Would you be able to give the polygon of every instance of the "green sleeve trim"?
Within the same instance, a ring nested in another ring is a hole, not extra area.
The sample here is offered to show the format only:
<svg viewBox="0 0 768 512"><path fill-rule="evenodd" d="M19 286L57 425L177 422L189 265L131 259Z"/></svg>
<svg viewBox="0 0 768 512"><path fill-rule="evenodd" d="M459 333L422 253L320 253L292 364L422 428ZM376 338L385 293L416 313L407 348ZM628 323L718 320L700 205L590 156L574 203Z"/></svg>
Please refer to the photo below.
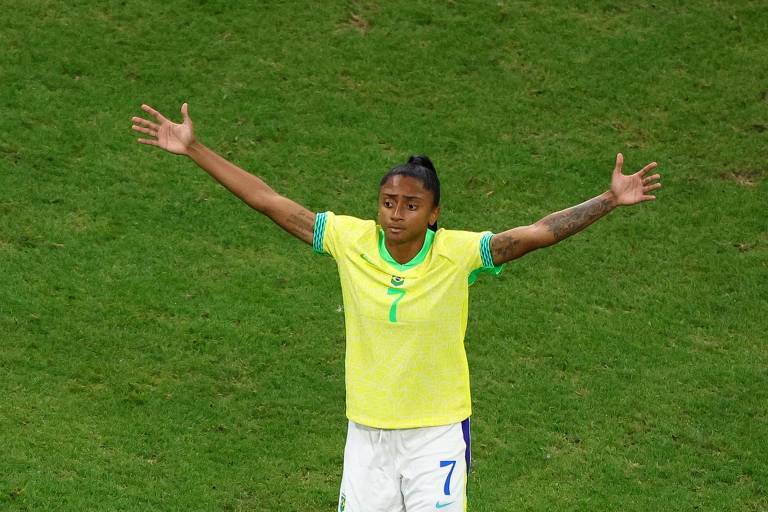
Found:
<svg viewBox="0 0 768 512"><path fill-rule="evenodd" d="M471 272L468 277L468 284L471 285L477 280L478 276L482 273L488 273L494 275L499 275L503 269L503 265L499 265L501 266L497 266L490 268L478 268Z"/></svg>
<svg viewBox="0 0 768 512"><path fill-rule="evenodd" d="M490 241L494 233L488 232L484 232L481 238L480 243L480 248L482 263L484 268L493 267L493 261L492 254L490 246Z"/></svg>
<svg viewBox="0 0 768 512"><path fill-rule="evenodd" d="M323 249L323 245L327 215L328 212L316 213L315 222L313 232L313 252L320 254L327 254Z"/></svg>
<svg viewBox="0 0 768 512"><path fill-rule="evenodd" d="M493 264L493 259L490 246L490 242L493 236L493 232L484 232L480 241L480 251L482 266L472 271L468 278L468 282L471 286L476 280L480 273L488 273L494 275L499 275L503 269L503 264L498 266Z"/></svg>

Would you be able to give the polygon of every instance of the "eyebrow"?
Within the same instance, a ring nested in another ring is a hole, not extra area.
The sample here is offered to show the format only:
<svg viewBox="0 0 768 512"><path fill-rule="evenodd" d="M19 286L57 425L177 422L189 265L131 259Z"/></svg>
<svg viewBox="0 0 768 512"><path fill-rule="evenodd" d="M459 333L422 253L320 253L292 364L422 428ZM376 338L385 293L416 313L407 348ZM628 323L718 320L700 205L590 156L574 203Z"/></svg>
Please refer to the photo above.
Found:
<svg viewBox="0 0 768 512"><path fill-rule="evenodd" d="M419 200L423 199L423 196L402 196L406 199L413 200ZM383 192L382 193L383 196L396 198L401 196L400 196L396 194L391 194Z"/></svg>

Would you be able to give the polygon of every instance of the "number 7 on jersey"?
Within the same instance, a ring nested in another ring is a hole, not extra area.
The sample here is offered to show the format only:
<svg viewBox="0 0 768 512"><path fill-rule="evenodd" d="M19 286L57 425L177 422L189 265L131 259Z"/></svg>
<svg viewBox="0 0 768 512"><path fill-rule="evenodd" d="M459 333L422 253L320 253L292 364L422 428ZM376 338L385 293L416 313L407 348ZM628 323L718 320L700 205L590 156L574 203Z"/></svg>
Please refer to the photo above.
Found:
<svg viewBox="0 0 768 512"><path fill-rule="evenodd" d="M406 291L403 289L389 287L387 291L387 295L399 295L394 300L390 308L389 317L390 322L395 323L397 322L397 305L400 300L405 296Z"/></svg>

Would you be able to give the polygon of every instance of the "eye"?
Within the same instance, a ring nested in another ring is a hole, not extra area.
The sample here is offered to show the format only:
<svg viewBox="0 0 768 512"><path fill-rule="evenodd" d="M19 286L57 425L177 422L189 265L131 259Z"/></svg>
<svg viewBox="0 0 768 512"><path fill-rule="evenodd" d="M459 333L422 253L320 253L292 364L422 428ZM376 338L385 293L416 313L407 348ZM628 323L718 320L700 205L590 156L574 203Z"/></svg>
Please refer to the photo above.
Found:
<svg viewBox="0 0 768 512"><path fill-rule="evenodd" d="M390 208L392 206L392 202L390 200L386 199L383 201L383 205L387 208Z"/></svg>
<svg viewBox="0 0 768 512"><path fill-rule="evenodd" d="M416 210L417 206L418 205L413 204L409 204L408 207L409 210Z"/></svg>

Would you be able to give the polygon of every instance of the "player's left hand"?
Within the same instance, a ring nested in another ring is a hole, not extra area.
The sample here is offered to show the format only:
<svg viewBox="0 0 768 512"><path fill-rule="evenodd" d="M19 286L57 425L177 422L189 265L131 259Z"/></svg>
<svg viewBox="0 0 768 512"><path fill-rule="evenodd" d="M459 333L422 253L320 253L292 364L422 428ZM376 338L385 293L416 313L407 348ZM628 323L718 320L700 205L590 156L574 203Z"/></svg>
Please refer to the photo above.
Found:
<svg viewBox="0 0 768 512"><path fill-rule="evenodd" d="M194 128L188 110L188 105L186 102L180 107L183 118L183 123L174 123L147 104L142 104L142 110L155 117L157 123L140 117L132 117L132 129L139 132L149 135L154 138L139 138L138 142L159 147L171 153L183 155L187 155L191 146L195 143Z"/></svg>
<svg viewBox="0 0 768 512"><path fill-rule="evenodd" d="M649 163L636 173L629 175L622 174L623 156L620 152L616 158L616 164L613 171L610 190L614 197L617 205L631 205L650 200L655 200L656 196L647 194L662 187L660 181L661 176L657 173L649 176L644 175L658 166L656 162Z"/></svg>

